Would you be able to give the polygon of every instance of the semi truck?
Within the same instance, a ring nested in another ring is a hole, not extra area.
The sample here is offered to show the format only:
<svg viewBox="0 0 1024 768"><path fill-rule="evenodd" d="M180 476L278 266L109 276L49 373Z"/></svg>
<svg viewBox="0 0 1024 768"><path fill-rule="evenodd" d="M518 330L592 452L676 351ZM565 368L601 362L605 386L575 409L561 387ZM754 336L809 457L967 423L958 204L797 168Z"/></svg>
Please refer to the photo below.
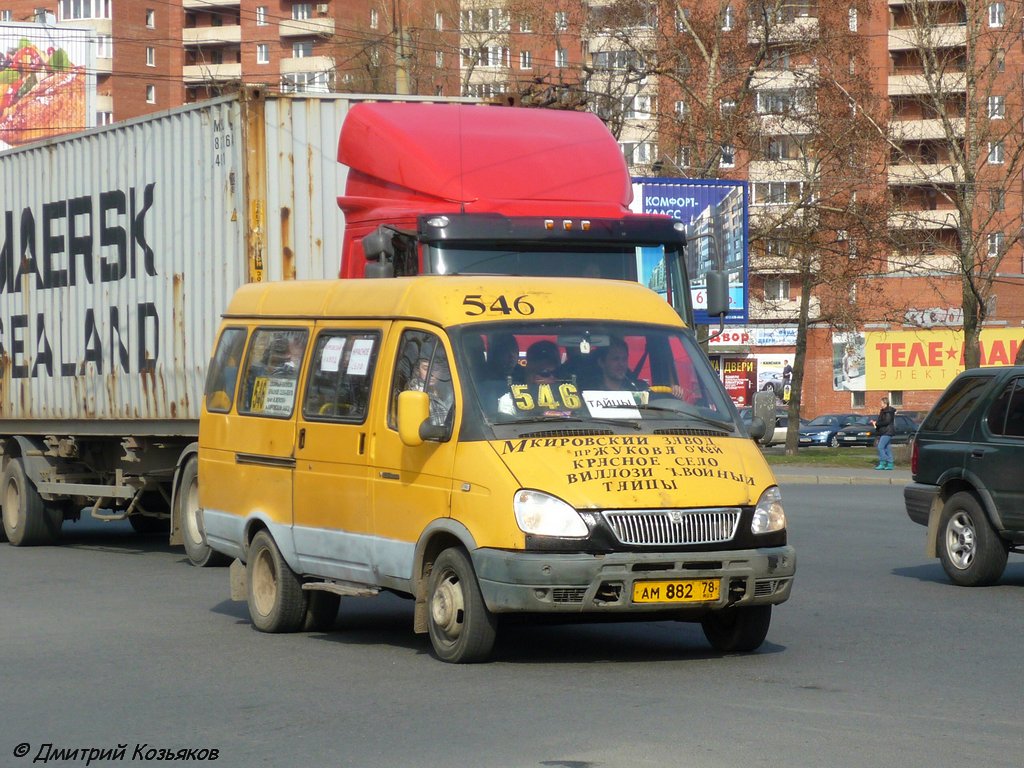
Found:
<svg viewBox="0 0 1024 768"><path fill-rule="evenodd" d="M465 272L601 276L655 282L684 319L690 317L681 225L669 218L629 214L630 177L614 139L595 116L477 104L473 100L351 95L270 95L258 88L0 153L0 197L3 213L0 255L0 499L3 538L18 546L56 542L64 523L89 515L102 520L127 520L140 532L164 531L198 566L224 562L206 543L197 491L196 438L208 356L221 315L235 289L247 282Z"/></svg>

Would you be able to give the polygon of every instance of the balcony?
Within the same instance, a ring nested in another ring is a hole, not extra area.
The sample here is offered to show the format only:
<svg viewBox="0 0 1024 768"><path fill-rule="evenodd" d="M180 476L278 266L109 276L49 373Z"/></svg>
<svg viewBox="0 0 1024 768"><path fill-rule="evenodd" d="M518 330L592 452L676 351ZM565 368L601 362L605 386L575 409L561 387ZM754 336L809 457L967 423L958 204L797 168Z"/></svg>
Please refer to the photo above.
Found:
<svg viewBox="0 0 1024 768"><path fill-rule="evenodd" d="M817 40L819 35L819 20L815 17L797 17L792 19L771 24L768 31L768 43L788 43ZM764 41L765 29L764 25L753 25L748 26L748 44L756 45Z"/></svg>
<svg viewBox="0 0 1024 768"><path fill-rule="evenodd" d="M944 140L949 138L942 120L937 119L903 120L894 120L890 122L889 127L890 138L895 142L933 140ZM949 118L950 130L954 136L961 137L965 135L965 118Z"/></svg>
<svg viewBox="0 0 1024 768"><path fill-rule="evenodd" d="M113 70L111 57L96 57L94 60L94 71L99 76L107 75L111 74Z"/></svg>
<svg viewBox="0 0 1024 768"><path fill-rule="evenodd" d="M925 49L952 48L967 46L967 30L965 25L959 24L947 24L921 28L910 28L890 29L888 35L888 47L890 51L912 50L920 48Z"/></svg>
<svg viewBox="0 0 1024 768"><path fill-rule="evenodd" d="M232 7L236 8L240 7L240 0L182 0L182 5L185 10L196 10L200 11L211 8L228 8Z"/></svg>
<svg viewBox="0 0 1024 768"><path fill-rule="evenodd" d="M808 169L806 162L798 159L786 159L782 160L769 160L753 161L749 163L748 178L750 182L774 181L795 182L799 180L804 180L807 175Z"/></svg>
<svg viewBox="0 0 1024 768"><path fill-rule="evenodd" d="M229 82L241 79L241 63L226 63L224 64L204 64L183 66L183 80L188 85L216 82Z"/></svg>
<svg viewBox="0 0 1024 768"><path fill-rule="evenodd" d="M907 74L905 75L890 75L888 79L888 96L918 96L932 93L928 80L924 74ZM966 77L964 73L956 72L942 75L938 89L945 93L966 92Z"/></svg>
<svg viewBox="0 0 1024 768"><path fill-rule="evenodd" d="M315 35L332 36L335 32L335 20L331 18L311 18L307 19L292 19L281 21L279 25L279 37L306 37Z"/></svg>
<svg viewBox="0 0 1024 768"><path fill-rule="evenodd" d="M749 302L749 320L754 321L793 321L799 316L799 300L795 299L783 300L764 300L751 296ZM818 320L820 316L820 300L812 295L809 302L809 320L814 321Z"/></svg>
<svg viewBox="0 0 1024 768"><path fill-rule="evenodd" d="M217 26L182 28L182 41L185 46L198 45L210 46L219 45L237 45L241 43L241 28L238 24L229 26Z"/></svg>
<svg viewBox="0 0 1024 768"><path fill-rule="evenodd" d="M888 185L896 185L954 184L958 178L963 179L963 173L961 168L948 164L918 164L890 165L888 171Z"/></svg>
<svg viewBox="0 0 1024 768"><path fill-rule="evenodd" d="M280 64L280 74L290 74L304 72L329 72L335 70L335 62L334 58L327 56L308 56L310 57L288 58L281 59Z"/></svg>
<svg viewBox="0 0 1024 768"><path fill-rule="evenodd" d="M908 210L891 212L888 218L888 227L896 229L922 230L943 229L952 229L959 226L959 211L955 209L942 209L938 210Z"/></svg>

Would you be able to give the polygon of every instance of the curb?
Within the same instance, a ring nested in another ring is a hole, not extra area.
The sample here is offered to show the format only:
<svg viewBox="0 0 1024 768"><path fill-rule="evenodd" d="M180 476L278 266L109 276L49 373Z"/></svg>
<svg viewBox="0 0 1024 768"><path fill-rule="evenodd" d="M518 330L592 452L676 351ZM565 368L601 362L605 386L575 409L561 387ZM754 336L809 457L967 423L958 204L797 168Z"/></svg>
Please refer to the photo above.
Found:
<svg viewBox="0 0 1024 768"><path fill-rule="evenodd" d="M776 478L780 484L842 485L877 485L902 486L911 481L907 478L903 478L891 476L877 477L846 477L776 473Z"/></svg>

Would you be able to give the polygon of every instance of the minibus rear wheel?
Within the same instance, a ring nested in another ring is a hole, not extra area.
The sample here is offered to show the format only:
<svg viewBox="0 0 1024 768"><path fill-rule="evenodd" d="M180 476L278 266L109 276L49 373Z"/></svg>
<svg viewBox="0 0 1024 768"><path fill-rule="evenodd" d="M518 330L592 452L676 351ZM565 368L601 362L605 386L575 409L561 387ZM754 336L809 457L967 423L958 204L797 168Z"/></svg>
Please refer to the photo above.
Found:
<svg viewBox="0 0 1024 768"><path fill-rule="evenodd" d="M431 569L428 585L428 632L436 655L443 661L454 663L472 663L485 660L490 654L496 638L496 620L485 605L468 555L462 549L450 548L440 553Z"/></svg>
<svg viewBox="0 0 1024 768"><path fill-rule="evenodd" d="M307 609L307 595L302 589L301 581L284 560L269 533L263 529L255 535L249 548L247 563L248 606L252 622L258 630L269 633L285 633L299 631L303 627Z"/></svg>
<svg viewBox="0 0 1024 768"><path fill-rule="evenodd" d="M761 646L767 635L770 624L772 609L771 605L730 608L709 613L702 620L702 628L706 638L713 648L720 653L733 653L752 652Z"/></svg>

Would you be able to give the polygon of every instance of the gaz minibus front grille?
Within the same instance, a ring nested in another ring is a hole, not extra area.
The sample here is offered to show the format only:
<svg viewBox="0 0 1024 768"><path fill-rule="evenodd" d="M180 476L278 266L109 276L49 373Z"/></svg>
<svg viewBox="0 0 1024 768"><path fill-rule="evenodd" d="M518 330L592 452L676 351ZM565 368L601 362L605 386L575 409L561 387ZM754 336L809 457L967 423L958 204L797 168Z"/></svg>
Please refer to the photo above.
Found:
<svg viewBox="0 0 1024 768"><path fill-rule="evenodd" d="M613 430L593 429L560 429L558 430L545 430L521 434L521 438L567 437L604 436L613 434Z"/></svg>
<svg viewBox="0 0 1024 768"><path fill-rule="evenodd" d="M603 517L621 543L631 545L663 546L708 544L726 542L734 537L740 520L741 510L737 508L713 508L697 510L613 510L604 512Z"/></svg>

